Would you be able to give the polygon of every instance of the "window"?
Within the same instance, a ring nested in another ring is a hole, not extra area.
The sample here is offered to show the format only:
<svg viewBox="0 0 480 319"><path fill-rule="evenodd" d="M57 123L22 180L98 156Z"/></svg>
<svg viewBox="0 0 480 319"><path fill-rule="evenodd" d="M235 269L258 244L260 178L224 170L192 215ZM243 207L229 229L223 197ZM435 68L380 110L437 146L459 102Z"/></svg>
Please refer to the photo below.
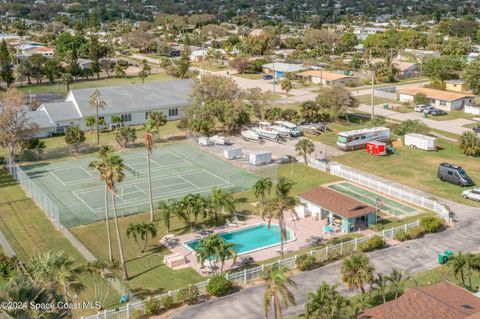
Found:
<svg viewBox="0 0 480 319"><path fill-rule="evenodd" d="M120 115L121 122L127 122L131 121L131 114L129 113L127 114L121 114L121 117Z"/></svg>
<svg viewBox="0 0 480 319"><path fill-rule="evenodd" d="M444 100L440 100L440 106L446 106L447 102Z"/></svg>
<svg viewBox="0 0 480 319"><path fill-rule="evenodd" d="M168 112L168 116L170 117L177 116L179 115L179 111L178 108L172 108L174 109L169 109Z"/></svg>
<svg viewBox="0 0 480 319"><path fill-rule="evenodd" d="M150 112L145 112L145 120L147 120L149 116Z"/></svg>

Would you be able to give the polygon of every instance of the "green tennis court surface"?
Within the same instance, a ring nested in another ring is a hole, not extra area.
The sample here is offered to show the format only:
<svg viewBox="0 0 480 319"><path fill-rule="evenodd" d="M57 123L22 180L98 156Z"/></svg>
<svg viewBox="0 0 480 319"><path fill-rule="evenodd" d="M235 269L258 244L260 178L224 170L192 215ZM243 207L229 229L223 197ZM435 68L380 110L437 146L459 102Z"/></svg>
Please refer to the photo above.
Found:
<svg viewBox="0 0 480 319"><path fill-rule="evenodd" d="M190 193L208 195L213 187L218 187L234 192L250 189L257 177L247 171L232 166L222 160L189 145L181 144L155 149L151 157L152 191L155 208L160 200L179 199ZM90 162L97 159L96 155L91 157L51 163L45 163L22 167L37 186L45 192L52 202L58 206L60 213L60 221L66 228L94 222L104 218L104 185L99 179L97 172L88 167ZM120 216L135 213L148 211L147 164L145 150L137 150L120 152L125 164L125 180L117 186L116 204Z"/></svg>
<svg viewBox="0 0 480 319"><path fill-rule="evenodd" d="M396 216L400 216L406 214L410 214L416 212L415 208L405 205L399 202L365 189L357 186L348 182L343 182L341 183L333 184L328 187L331 188L346 195L372 206L375 207L377 198L383 202L383 205L379 205L378 208L383 211L391 215Z"/></svg>

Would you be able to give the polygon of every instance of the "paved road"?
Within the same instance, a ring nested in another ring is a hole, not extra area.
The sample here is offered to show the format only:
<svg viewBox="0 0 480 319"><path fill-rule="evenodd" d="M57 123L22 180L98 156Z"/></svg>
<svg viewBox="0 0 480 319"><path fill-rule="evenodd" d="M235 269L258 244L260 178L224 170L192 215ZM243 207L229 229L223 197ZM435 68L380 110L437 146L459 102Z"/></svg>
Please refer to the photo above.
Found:
<svg viewBox="0 0 480 319"><path fill-rule="evenodd" d="M470 207L444 200L443 202L449 205L455 215L456 223L448 229L442 232L428 235L421 239L405 242L398 245L370 253L370 258L377 272L389 273L393 267L412 273L436 267L436 257L438 253L448 249L456 251L480 251L480 235L477 231L480 227L480 219L476 217L480 212L479 208ZM228 296L190 307L172 316L176 319L214 319L233 318L251 319L263 317L263 299L264 285L254 286ZM297 305L289 308L286 312L287 316L302 313L306 297L306 292L315 290L323 280L331 284L338 282L339 278L339 269L340 261L312 271L297 274L293 278L297 283L297 288L293 290L297 301ZM338 291L346 295L354 293L341 286Z"/></svg>

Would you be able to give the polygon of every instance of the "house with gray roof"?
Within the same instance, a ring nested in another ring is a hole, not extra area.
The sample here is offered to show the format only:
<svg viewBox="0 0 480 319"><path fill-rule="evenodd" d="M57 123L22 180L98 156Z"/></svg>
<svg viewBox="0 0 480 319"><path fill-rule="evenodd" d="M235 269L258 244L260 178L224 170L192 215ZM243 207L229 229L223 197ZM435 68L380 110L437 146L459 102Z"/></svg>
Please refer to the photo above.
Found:
<svg viewBox="0 0 480 319"><path fill-rule="evenodd" d="M270 74L274 75L273 74L275 73L275 77L279 78L283 78L284 77L286 73L295 73L309 69L308 67L302 64L287 63L281 62L275 62L273 63L269 63L262 65L262 69L263 73Z"/></svg>
<svg viewBox="0 0 480 319"><path fill-rule="evenodd" d="M159 111L163 112L169 120L176 120L183 116L185 107L191 104L190 96L193 84L193 80L174 80L114 87L102 87L98 89L105 104L104 108L99 110L99 117L104 119L106 128L113 124L112 117L119 117L124 125L139 125L144 124L150 112ZM67 127L77 125L84 131L92 129L85 125L85 118L89 116L95 116L95 108L90 107L89 100L95 88L71 89L64 102L43 103L36 111L28 112L29 118L40 126L39 136L43 137L58 133L63 133Z"/></svg>

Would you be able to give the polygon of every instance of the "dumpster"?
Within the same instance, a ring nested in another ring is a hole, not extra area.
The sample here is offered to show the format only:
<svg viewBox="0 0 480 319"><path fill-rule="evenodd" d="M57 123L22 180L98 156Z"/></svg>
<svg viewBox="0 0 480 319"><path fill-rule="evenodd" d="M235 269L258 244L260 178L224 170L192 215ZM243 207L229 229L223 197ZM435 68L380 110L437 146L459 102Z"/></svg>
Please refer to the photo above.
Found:
<svg viewBox="0 0 480 319"><path fill-rule="evenodd" d="M447 258L444 254L440 253L438 255L438 264L442 265L446 263L447 259Z"/></svg>

